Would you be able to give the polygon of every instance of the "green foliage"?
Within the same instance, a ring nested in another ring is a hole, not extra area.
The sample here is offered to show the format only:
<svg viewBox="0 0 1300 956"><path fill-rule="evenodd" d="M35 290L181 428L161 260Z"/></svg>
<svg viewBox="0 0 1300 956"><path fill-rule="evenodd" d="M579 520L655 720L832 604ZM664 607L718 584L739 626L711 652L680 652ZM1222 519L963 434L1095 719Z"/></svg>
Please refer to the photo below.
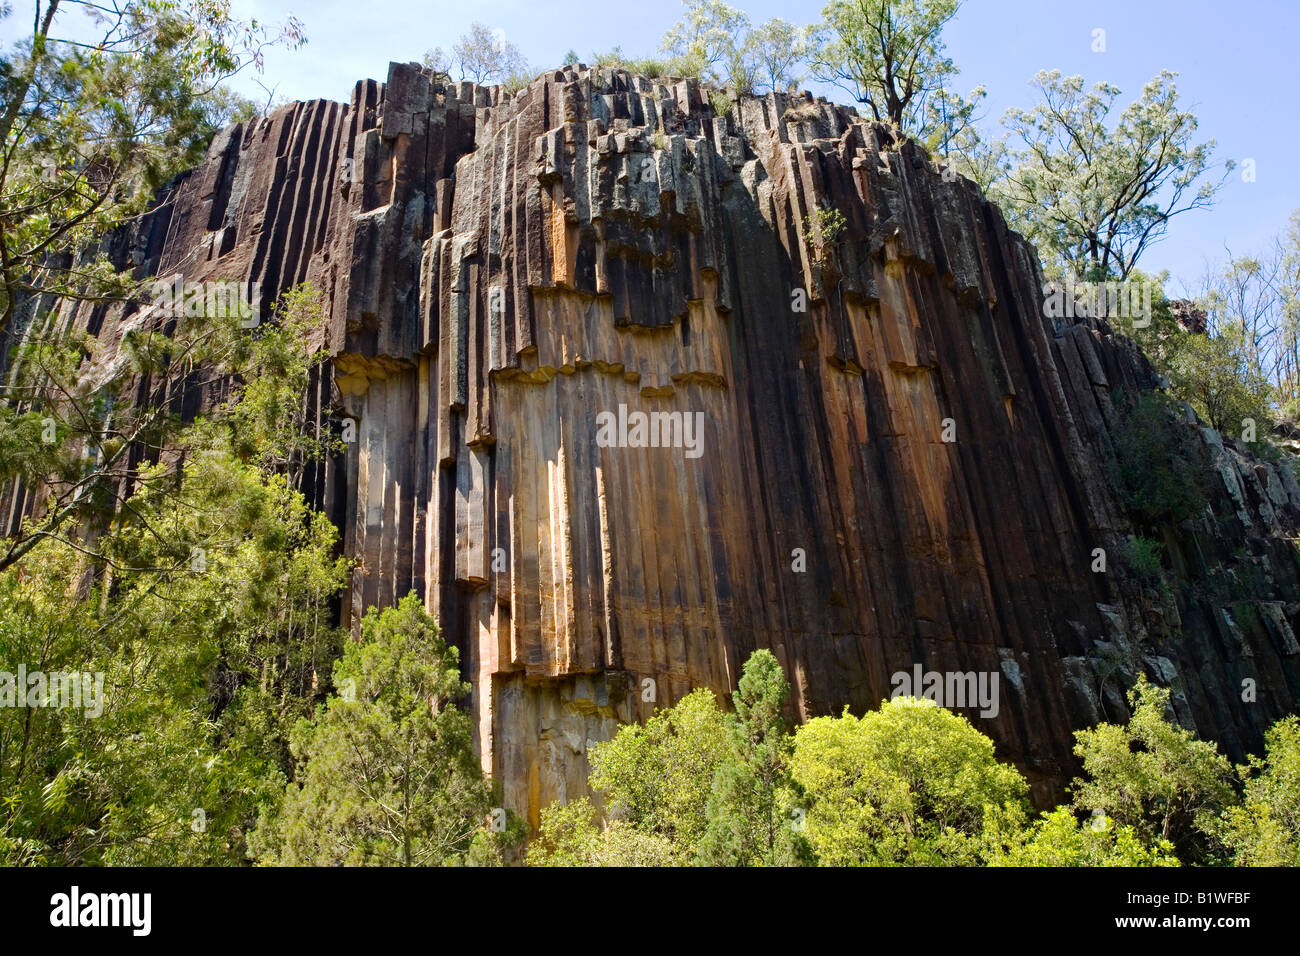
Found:
<svg viewBox="0 0 1300 956"><path fill-rule="evenodd" d="M654 715L645 725L625 725L614 738L592 748L590 786L605 795L610 816L643 832L662 836L688 857L693 855L706 829L706 809L715 772L729 754L730 739L722 710L711 692L702 688L689 694L670 709Z"/></svg>
<svg viewBox="0 0 1300 956"><path fill-rule="evenodd" d="M1108 121L1121 90L1104 82L1085 92L1082 76L1062 77L1059 71L1042 71L1034 80L1043 100L1031 110L1010 110L1005 118L1013 144L1007 156L1008 175L998 182L995 194L1013 226L1034 242L1049 263L1077 276L1095 279L1112 277L1127 278L1147 248L1166 233L1169 221L1178 214L1210 205L1232 166L1228 163L1222 180L1207 179L1214 142L1195 143L1197 117L1179 109L1174 73L1165 70L1145 85L1141 98L1129 105L1112 125Z"/></svg>
<svg viewBox="0 0 1300 956"><path fill-rule="evenodd" d="M1256 424L1256 448L1263 440L1272 418L1270 403L1272 391L1270 384L1252 361L1240 329L1232 325L1214 335L1187 335L1183 348L1171 359L1169 374L1173 388L1191 404L1201 418L1220 432L1240 437L1248 419Z"/></svg>
<svg viewBox="0 0 1300 956"><path fill-rule="evenodd" d="M592 52L590 65L595 69L621 69L653 79L665 79L671 77L692 76L689 66L676 58L662 59L653 57L637 58L626 56L620 45L605 53Z"/></svg>
<svg viewBox="0 0 1300 956"><path fill-rule="evenodd" d="M1168 521L1181 521L1200 516L1208 505L1199 479L1203 471L1202 463L1195 457L1198 446L1188 442L1175 422L1176 411L1161 393L1147 393L1121 407L1121 425L1113 434L1115 458L1112 467L1116 483L1128 508L1148 525L1155 526Z"/></svg>
<svg viewBox="0 0 1300 956"><path fill-rule="evenodd" d="M437 84L448 85L452 82L451 72L454 60L439 46L426 51L422 59L422 66L431 72L433 82Z"/></svg>
<svg viewBox="0 0 1300 956"><path fill-rule="evenodd" d="M847 227L847 221L840 211L827 207L817 207L810 216L805 217L803 221L803 232L805 245L812 259L824 267L832 264L834 251L839 240Z"/></svg>
<svg viewBox="0 0 1300 956"><path fill-rule="evenodd" d="M446 865L463 865L469 867L500 867L517 864L529 833L527 821L511 809L493 808L493 814L504 814L504 826L499 829L495 826L496 820L492 819L489 827L475 831L466 854L462 856L454 855L443 860Z"/></svg>
<svg viewBox="0 0 1300 956"><path fill-rule="evenodd" d="M806 832L822 866L890 865L968 865L978 862L986 812L1008 813L1018 810L1028 788L1015 768L996 762L992 741L974 729L967 720L928 701L900 697L859 719L846 712L840 718L815 718L797 730L791 770L808 806Z"/></svg>
<svg viewBox="0 0 1300 956"><path fill-rule="evenodd" d="M959 0L832 0L822 11L824 23L816 35L810 55L814 77L841 87L871 109L873 118L928 141L937 131L933 124L936 114L927 108L927 100L941 92L957 70L951 59L943 55L942 30L960 8Z"/></svg>
<svg viewBox="0 0 1300 956"><path fill-rule="evenodd" d="M454 60L459 66L461 78L470 80L481 85L512 81L518 86L521 77L526 77L530 72L527 62L519 48L507 40L502 33L495 32L480 22L473 22L467 33L458 38L452 49ZM438 71L450 70L451 62L442 56L440 50L433 50L427 56L430 67Z"/></svg>
<svg viewBox="0 0 1300 956"><path fill-rule="evenodd" d="M533 78L532 71L528 68L512 71L502 82L501 85L506 93L513 95L518 93L527 87L531 82Z"/></svg>
<svg viewBox="0 0 1300 956"><path fill-rule="evenodd" d="M470 689L460 681L456 650L447 646L414 592L381 613L372 607L362 622L362 641L349 644L334 669L334 683L339 692L322 705L314 719L300 721L292 735L292 748L298 763L294 782L286 789L282 805L262 817L252 847L263 861L291 865L446 865L466 856L489 811L491 793L472 747L472 718L453 703Z"/></svg>
<svg viewBox="0 0 1300 956"><path fill-rule="evenodd" d="M990 847L986 855L986 864L991 866L1038 867L1167 867L1180 865L1171 844L1163 840L1148 848L1132 826L1120 826L1104 815L1095 815L1081 825L1074 811L1067 807L1060 807L1043 815L1028 828L999 830L992 826L986 840Z"/></svg>
<svg viewBox="0 0 1300 956"><path fill-rule="evenodd" d="M1149 579L1157 578L1161 575L1163 547L1158 541L1141 536L1128 536L1124 543L1124 558L1129 569L1140 578Z"/></svg>
<svg viewBox="0 0 1300 956"><path fill-rule="evenodd" d="M1292 715L1278 721L1266 734L1266 758L1252 758L1249 764L1241 769L1245 784L1242 804L1227 808L1219 833L1237 866L1300 866L1300 717Z"/></svg>
<svg viewBox="0 0 1300 956"><path fill-rule="evenodd" d="M686 75L696 77L709 84L720 87L730 85L744 91L750 87L743 56L744 36L749 27L749 18L742 12L718 0L683 0L686 10L685 17L666 32L660 49L672 57Z"/></svg>
<svg viewBox="0 0 1300 956"><path fill-rule="evenodd" d="M713 90L709 92L709 104L715 115L720 118L730 116L735 108L737 100L734 95L726 91Z"/></svg>
<svg viewBox="0 0 1300 956"><path fill-rule="evenodd" d="M728 719L732 750L717 768L706 810L706 826L696 856L703 865L797 865L811 861L807 842L796 829L799 808L788 766L793 744L781 713L790 687L774 654L760 648L746 661L734 700L736 714Z"/></svg>
<svg viewBox="0 0 1300 956"><path fill-rule="evenodd" d="M925 100L924 118L914 135L930 153L953 165L959 173L966 175L985 189L993 176L982 167L989 162L990 149L979 136L976 126L976 110L987 95L985 88L980 85L965 96L946 88L939 88Z"/></svg>
<svg viewBox="0 0 1300 956"><path fill-rule="evenodd" d="M742 91L758 94L769 92L785 92L796 88L803 78L798 68L808 55L810 31L796 26L778 16L750 30L744 37L740 55L744 75L739 87Z"/></svg>
<svg viewBox="0 0 1300 956"><path fill-rule="evenodd" d="M717 0L684 0L686 15L666 33L661 42L661 51L671 57L666 64L648 63L656 72L645 69L633 71L656 77L660 72L696 78L715 88L729 88L733 104L736 95L789 90L802 79L797 67L807 56L809 31L798 27L781 18L775 18L753 28L746 14ZM729 113L732 107L720 108L716 101L713 108L718 115Z"/></svg>
<svg viewBox="0 0 1300 956"><path fill-rule="evenodd" d="M100 346L92 339L55 328L25 338L3 391L10 402L0 404L0 480L16 479L45 494L44 508L0 547L0 570L11 567L44 539L72 542L86 524L98 529L125 510L125 488L140 494L169 493L176 479L171 468L135 468L136 458L157 459L166 450L184 455L219 448L262 468L278 470L340 447L326 436L307 435L301 427L302 395L324 353L303 348L313 323L322 321L318 294L305 287L287 293L275 307L273 321L244 329L237 311L187 315L144 323L122 336L118 362L96 354ZM208 418L186 423L178 412L219 382L233 378L241 383L230 402ZM80 540L76 547L95 549L95 541ZM89 363L98 356L101 365L91 370Z"/></svg>
<svg viewBox="0 0 1300 956"><path fill-rule="evenodd" d="M328 354L323 347L308 353L303 344L319 338L327 324L322 294L308 283L285 292L275 307L276 321L258 329L255 348L249 346L249 360L243 363L242 374L244 381L237 404L231 407L227 423L238 454L263 468L282 470L289 465L320 459L326 452L342 450L342 444L328 436L305 433L301 426L302 397L308 392L312 372Z"/></svg>
<svg viewBox="0 0 1300 956"><path fill-rule="evenodd" d="M698 689L670 708L654 715L645 725L624 725L614 737L591 748L589 785L604 796L609 820L604 828L598 827L595 810L585 798L565 806L558 804L543 810L540 839L529 849L529 864L561 866L614 865L682 865L692 862L707 827L706 812L715 773L730 753L731 739L724 715L711 691Z"/></svg>
<svg viewBox="0 0 1300 956"><path fill-rule="evenodd" d="M595 809L586 797L564 804L555 804L542 811L539 838L528 848L528 865L561 867L598 866L679 866L688 860L677 846L663 836L646 832L619 820L612 821L602 830L597 826Z"/></svg>
<svg viewBox="0 0 1300 956"><path fill-rule="evenodd" d="M1207 859L1212 847L1204 838L1219 813L1236 802L1231 783L1233 776L1231 764L1218 752L1214 744L1197 740L1194 735L1166 719L1170 691L1149 684L1143 675L1128 695L1132 713L1126 726L1103 724L1089 730L1077 731L1075 752L1082 760L1086 778L1075 781L1072 788L1074 807L1084 811L1101 811L1123 827L1132 827L1147 846L1156 846L1161 839L1173 843L1181 860L1199 862Z"/></svg>
<svg viewBox="0 0 1300 956"><path fill-rule="evenodd" d="M85 865L238 863L244 856L244 839L259 810L283 785L288 727L310 710L320 674L337 655L341 635L332 625L331 600L346 580L347 564L334 557L338 534L278 477L264 474L217 445L191 457L166 489L150 484L126 502L122 516L99 535L97 555L50 539L0 577L0 661L42 671L78 671L103 674L102 714L90 717L80 710L0 708L0 857L10 862Z"/></svg>
<svg viewBox="0 0 1300 956"><path fill-rule="evenodd" d="M1169 693L1140 680L1129 694L1135 712L1126 728L1104 724L1077 734L1086 777L1073 782L1074 802L1029 819L1026 782L1014 768L996 761L992 742L964 719L926 700L896 699L864 717L813 718L788 738L780 715L787 686L774 657L759 651L749 661L736 696L737 714L724 720L710 692L698 690L642 727L625 726L613 740L593 747L593 787L607 796L607 824L587 798L543 809L540 834L528 850L529 865L586 866L766 865L816 862L820 865L1161 866L1214 862L1222 844L1240 865L1292 865L1300 842L1300 718L1286 718L1269 731L1267 757L1250 762L1245 802L1238 806L1231 784L1231 767L1214 749L1164 719Z"/></svg>
<svg viewBox="0 0 1300 956"><path fill-rule="evenodd" d="M260 70L266 49L282 44L295 48L304 42L300 24L291 17L280 31L232 17L227 0L182 5L164 0L126 0L105 16L94 10L88 42L73 42L61 36L79 31L65 22L79 5L37 2L32 32L7 55L0 79L4 105L0 125L6 160L0 169L0 331L14 320L18 303L32 293L67 295L78 300L108 300L126 295L130 276L116 272L108 261L103 235L153 202L156 190L177 173L196 165L215 130L240 108L221 83L249 64Z"/></svg>

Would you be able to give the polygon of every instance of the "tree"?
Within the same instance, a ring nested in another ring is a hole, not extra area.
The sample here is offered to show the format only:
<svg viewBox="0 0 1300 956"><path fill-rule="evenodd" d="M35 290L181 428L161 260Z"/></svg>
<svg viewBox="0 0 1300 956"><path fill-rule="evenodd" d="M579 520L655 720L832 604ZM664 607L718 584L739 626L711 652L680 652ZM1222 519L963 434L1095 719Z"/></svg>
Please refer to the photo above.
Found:
<svg viewBox="0 0 1300 956"><path fill-rule="evenodd" d="M1300 418L1300 208L1292 212L1284 238L1278 240L1281 261L1278 278L1278 294L1281 315L1277 324L1274 352L1276 359L1274 379L1284 411L1293 419Z"/></svg>
<svg viewBox="0 0 1300 956"><path fill-rule="evenodd" d="M689 857L693 856L706 828L706 813L713 777L730 752L730 739L723 713L711 691L702 688L687 695L673 707L652 717L645 725L623 726L614 737L591 748L590 787L604 795L609 816L640 831L663 837Z"/></svg>
<svg viewBox="0 0 1300 956"><path fill-rule="evenodd" d="M1254 255L1234 255L1229 249L1226 263L1208 270L1195 302L1205 313L1207 333L1227 340L1233 346L1225 355L1242 368L1242 383L1257 395L1268 389L1284 415L1293 418L1300 409L1300 315L1300 209L1293 213L1285 234L1274 237L1266 248Z"/></svg>
<svg viewBox="0 0 1300 956"><path fill-rule="evenodd" d="M898 129L926 138L929 129L925 103L957 72L951 60L943 55L942 30L960 8L959 0L832 0L822 11L824 22L818 31L810 57L815 78L844 88L858 102L870 107L874 119L891 123Z"/></svg>
<svg viewBox="0 0 1300 956"><path fill-rule="evenodd" d="M881 708L859 719L846 712L839 718L822 717L811 720L797 730L791 770L807 805L806 832L821 865L840 866L883 865L968 865L978 862L986 812L1015 813L1028 790L1018 771L995 760L993 742L960 717L926 700L901 698L883 702Z"/></svg>
<svg viewBox="0 0 1300 956"><path fill-rule="evenodd" d="M1180 865L1171 845L1165 840L1149 848L1130 826L1120 826L1104 815L1094 816L1081 824L1074 811L1067 807L1059 807L1042 816L1027 829L1000 831L987 854L986 864L992 866L1033 867L1167 867Z"/></svg>
<svg viewBox="0 0 1300 956"><path fill-rule="evenodd" d="M1248 419L1257 423L1256 442L1261 442L1267 431L1266 423L1272 419L1271 406L1272 386L1252 361L1252 351L1241 328L1230 326L1214 334L1187 335L1181 350L1169 361L1169 375L1173 389L1189 402L1205 422L1224 434L1241 435Z"/></svg>
<svg viewBox="0 0 1300 956"><path fill-rule="evenodd" d="M957 170L982 186L997 177L990 166L996 166L999 160L996 147L986 146L976 130L976 111L987 94L985 88L980 85L965 97L942 86L924 101L925 113L918 134L921 144L934 155L955 166Z"/></svg>
<svg viewBox="0 0 1300 956"><path fill-rule="evenodd" d="M319 293L304 288L290 291L275 304L272 321L247 329L236 310L209 311L201 300L178 316L156 309L121 338L116 355L101 355L95 339L52 326L28 335L18 349L4 389L8 403L0 403L0 482L14 482L40 501L35 513L0 546L0 571L13 566L43 540L58 539L91 551L100 528L124 507L129 496L151 486L171 488L174 470L140 468L187 444L197 448L217 439L240 446L239 455L259 457L259 463L285 470L289 463L320 457L332 443L301 429L301 396L312 370L323 360L323 351L310 354L301 349L307 328L320 321ZM250 384L208 421L187 426L179 411L195 403L205 390L238 377ZM219 429L215 438L204 429Z"/></svg>
<svg viewBox="0 0 1300 956"><path fill-rule="evenodd" d="M791 865L810 861L807 843L796 830L799 813L788 767L792 744L781 713L790 687L774 654L760 648L746 661L734 700L736 714L728 720L732 751L717 768L706 810L706 828L696 858L704 865Z"/></svg>
<svg viewBox="0 0 1300 956"><path fill-rule="evenodd" d="M1166 718L1170 692L1150 684L1143 675L1127 695L1132 711L1127 725L1106 724L1076 732L1075 754L1082 759L1085 776L1072 783L1073 807L1084 812L1100 811L1124 827L1131 827L1148 846L1154 847L1162 840L1172 843L1183 862L1201 862L1208 858L1210 846L1204 838L1220 812L1237 801L1232 788L1232 767L1212 743L1197 740L1194 735Z"/></svg>
<svg viewBox="0 0 1300 956"><path fill-rule="evenodd" d="M1127 278L1147 248L1164 235L1173 216L1209 206L1234 164L1226 163L1224 177L1216 182L1206 177L1215 141L1196 143L1197 117L1179 109L1174 73L1165 70L1145 85L1141 98L1127 106L1112 126L1108 121L1121 90L1109 83L1099 83L1085 92L1082 76L1062 77L1059 71L1043 71L1034 80L1043 100L1031 110L1012 110L1003 118L1011 133L1010 170L996 196L1016 228L1038 245L1052 267L1086 279Z"/></svg>
<svg viewBox="0 0 1300 956"><path fill-rule="evenodd" d="M336 557L338 534L268 463L278 458L261 446L287 430L267 424L275 415L262 399L278 391L268 379L295 376L311 359L303 347L293 360L284 349L290 333L272 326L259 338L246 337L246 370L257 370L263 388L250 394L235 383L230 402L173 434L169 460L137 469L134 491L120 492L120 508L92 526L41 535L0 574L0 661L24 663L31 672L83 675L82 707L0 707L0 859L13 863L92 865L240 863L245 857L245 837L263 805L283 789L289 727L310 712L342 641L330 605L348 577L349 562ZM87 699L83 680L97 687Z"/></svg>
<svg viewBox="0 0 1300 956"><path fill-rule="evenodd" d="M484 828L492 795L472 746L472 718L454 703L470 690L459 678L457 650L447 646L414 592L383 612L371 607L362 621L362 641L349 644L334 670L334 684L340 691L321 707L314 719L299 722L291 741L298 768L279 808L261 818L254 843L257 854L266 862L293 865L443 865L467 854L477 832Z"/></svg>
<svg viewBox="0 0 1300 956"><path fill-rule="evenodd" d="M436 47L427 51L423 56L422 65L432 72L434 81L445 85L451 82L450 72L454 63L453 58L444 52L441 47Z"/></svg>
<svg viewBox="0 0 1300 956"><path fill-rule="evenodd" d="M1292 715L1277 721L1265 735L1266 753L1264 758L1253 757L1241 770L1245 783L1242 804L1226 809L1220 833L1237 866L1300 866L1300 717Z"/></svg>
<svg viewBox="0 0 1300 956"><path fill-rule="evenodd" d="M260 71L267 48L282 44L295 48L305 42L300 23L291 17L279 31L232 17L227 0L182 5L164 0L124 0L107 6L76 0L37 0L31 35L6 55L0 77L4 106L0 121L4 158L0 166L0 334L13 325L21 309L34 309L52 295L86 301L123 299L130 288L129 276L118 274L109 261L103 236L152 204L157 189L174 175L195 165L232 103L221 84L249 65ZM79 9L91 17L97 38L87 43L63 38L58 31L68 11Z"/></svg>
<svg viewBox="0 0 1300 956"><path fill-rule="evenodd" d="M501 82L528 72L527 62L519 48L505 39L504 31L491 29L479 22L474 22L467 33L462 35L453 46L453 54L459 66L462 79L469 79L481 85L493 82Z"/></svg>
<svg viewBox="0 0 1300 956"><path fill-rule="evenodd" d="M684 0L686 15L664 35L661 46L662 51L674 57L676 65L687 75L698 77L707 83L717 86L734 86L744 93L752 87L754 78L747 68L743 54L744 40L750 21L744 13L718 0Z"/></svg>
<svg viewBox="0 0 1300 956"><path fill-rule="evenodd" d="M756 93L771 92L785 92L796 87L803 78L796 68L806 59L808 51L808 32L781 18L774 18L747 32L742 42L740 56L744 73L743 91Z"/></svg>

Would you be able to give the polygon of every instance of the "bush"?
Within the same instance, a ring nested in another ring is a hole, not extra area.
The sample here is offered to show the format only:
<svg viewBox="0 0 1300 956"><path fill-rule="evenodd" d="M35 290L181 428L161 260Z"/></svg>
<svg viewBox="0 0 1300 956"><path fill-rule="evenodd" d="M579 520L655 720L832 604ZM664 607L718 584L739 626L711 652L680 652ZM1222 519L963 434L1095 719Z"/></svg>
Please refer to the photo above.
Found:
<svg viewBox="0 0 1300 956"><path fill-rule="evenodd" d="M1129 536L1124 543L1124 559L1129 569L1140 578L1153 579L1160 576L1162 568L1162 559L1163 547L1158 541L1140 536Z"/></svg>
<svg viewBox="0 0 1300 956"><path fill-rule="evenodd" d="M1199 446L1187 441L1174 419L1175 412L1169 399L1159 393L1148 393L1123 407L1121 424L1113 436L1114 450L1113 477L1128 509L1147 525L1154 527L1166 522L1187 520L1203 513L1208 503L1200 482L1203 464L1198 458Z"/></svg>
<svg viewBox="0 0 1300 956"><path fill-rule="evenodd" d="M994 866L1033 867L1052 866L1087 867L1180 866L1171 844L1163 840L1148 848L1132 826L1122 826L1103 814L1096 814L1081 824L1074 811L1063 806L1041 816L1032 826L1024 829L1014 829L989 849L987 865Z"/></svg>
<svg viewBox="0 0 1300 956"><path fill-rule="evenodd" d="M859 719L846 712L839 718L822 717L810 721L796 731L791 773L808 801L806 832L821 865L971 865L979 861L981 835L988 813L1017 815L1028 787L1016 768L996 761L993 742L962 717L925 700L901 699L883 702L882 708Z"/></svg>
<svg viewBox="0 0 1300 956"><path fill-rule="evenodd" d="M1300 866L1300 717L1292 715L1276 722L1266 735L1266 759L1254 758L1241 770L1246 779L1243 804L1228 809L1224 816L1223 839L1238 866Z"/></svg>
<svg viewBox="0 0 1300 956"><path fill-rule="evenodd" d="M737 98L729 92L721 90L711 90L709 94L709 103L715 115L719 117L730 116L736 106Z"/></svg>
<svg viewBox="0 0 1300 956"><path fill-rule="evenodd" d="M1207 861L1211 849L1204 837L1214 830L1218 814L1235 803L1232 766L1212 742L1199 741L1194 735L1166 718L1171 692L1149 684L1143 675L1127 695L1133 712L1126 726L1105 723L1076 733L1075 755L1081 759L1086 777L1075 780L1071 788L1077 811L1100 812L1123 827L1131 827L1147 846L1156 847L1165 840L1177 847L1180 859L1199 863Z"/></svg>

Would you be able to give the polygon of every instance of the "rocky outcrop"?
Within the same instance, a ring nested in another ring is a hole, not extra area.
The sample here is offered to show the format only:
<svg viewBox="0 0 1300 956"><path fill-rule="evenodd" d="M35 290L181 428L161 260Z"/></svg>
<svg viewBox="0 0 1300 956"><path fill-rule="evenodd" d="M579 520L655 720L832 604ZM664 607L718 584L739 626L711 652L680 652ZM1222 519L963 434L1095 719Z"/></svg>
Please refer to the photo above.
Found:
<svg viewBox="0 0 1300 956"><path fill-rule="evenodd" d="M392 64L386 83L358 83L351 104L299 103L221 134L200 166L114 250L121 263L151 275L259 281L264 307L285 288L309 280L327 297L329 321L318 335L333 357L304 408L309 420L356 423L347 454L297 478L302 488L345 529L345 549L359 561L343 613L350 619L417 589L463 654L484 765L503 785L506 803L535 821L540 807L583 791L590 744L701 686L727 695L754 648L772 648L791 679L794 717L867 709L891 694L898 671L974 672L999 678L996 715L963 709L1048 800L1074 771L1071 730L1126 713L1123 691L1139 670L1173 687L1177 717L1239 758L1300 695L1295 536L1300 490L1287 467L1261 462L1192 420L1171 425L1206 458L1207 512L1164 533L1165 585L1126 572L1121 554L1134 528L1110 475L1119 398L1157 385L1137 348L1095 319L1046 319L1039 258L974 187L849 110L805 95L746 98L720 116L696 82L659 83L620 71L568 68L541 76L519 92L436 82L416 65ZM112 340L148 310L68 308L59 317ZM661 441L635 448L640 412Z"/></svg>

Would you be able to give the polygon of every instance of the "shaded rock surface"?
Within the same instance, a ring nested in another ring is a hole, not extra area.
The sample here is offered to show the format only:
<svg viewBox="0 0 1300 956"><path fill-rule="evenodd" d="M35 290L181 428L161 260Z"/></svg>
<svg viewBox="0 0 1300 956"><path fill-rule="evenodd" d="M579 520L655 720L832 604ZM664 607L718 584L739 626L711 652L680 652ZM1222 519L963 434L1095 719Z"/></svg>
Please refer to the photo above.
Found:
<svg viewBox="0 0 1300 956"><path fill-rule="evenodd" d="M442 85L414 64L391 64L387 83L359 82L350 104L300 102L218 135L204 164L175 186L158 210L112 241L117 262L147 275L259 281L264 309L282 290L308 280L326 295L329 319L317 336L333 357L303 405L309 428L354 419L357 435L346 454L296 476L299 486L345 530L345 551L359 560L342 612L348 620L416 589L462 653L484 766L503 784L506 804L536 822L541 806L584 792L588 747L700 686L726 696L754 648L771 648L792 681L792 717L867 710L891 694L896 671L979 672L1000 675L997 716L961 710L1029 775L1039 801L1056 798L1075 769L1072 730L1127 714L1124 692L1139 671L1172 687L1177 718L1239 759L1300 696L1296 536L1300 490L1287 467L1261 462L1190 418L1173 425L1212 462L1203 477L1211 508L1164 535L1169 582L1159 588L1124 570L1123 541L1135 531L1108 473L1120 393L1154 389L1156 376L1136 348L1097 319L1045 319L1039 258L976 189L847 109L805 95L747 98L719 117L696 82L658 83L620 71L568 68L543 75L515 95L469 83ZM682 447L601 447L599 414L703 413L698 458ZM149 309L62 305L55 320L91 330L110 346ZM846 225L834 238L812 234L818 207L838 210ZM5 518L15 522L31 502L10 491Z"/></svg>

